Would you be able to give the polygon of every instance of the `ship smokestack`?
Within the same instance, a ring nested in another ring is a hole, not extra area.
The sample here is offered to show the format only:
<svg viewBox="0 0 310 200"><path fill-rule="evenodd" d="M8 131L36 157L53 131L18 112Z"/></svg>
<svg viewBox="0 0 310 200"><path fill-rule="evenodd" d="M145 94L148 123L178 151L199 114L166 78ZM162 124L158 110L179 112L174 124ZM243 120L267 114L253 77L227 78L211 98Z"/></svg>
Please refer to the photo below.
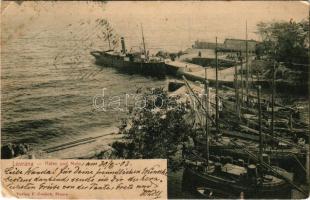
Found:
<svg viewBox="0 0 310 200"><path fill-rule="evenodd" d="M124 55L126 53L125 42L123 37L121 37L122 53L123 51Z"/></svg>

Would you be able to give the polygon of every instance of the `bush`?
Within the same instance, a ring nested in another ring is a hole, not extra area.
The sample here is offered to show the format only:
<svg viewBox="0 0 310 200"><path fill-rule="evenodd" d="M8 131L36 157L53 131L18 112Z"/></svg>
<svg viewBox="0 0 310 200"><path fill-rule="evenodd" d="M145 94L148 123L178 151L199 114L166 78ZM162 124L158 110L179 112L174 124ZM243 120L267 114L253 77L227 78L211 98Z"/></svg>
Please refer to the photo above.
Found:
<svg viewBox="0 0 310 200"><path fill-rule="evenodd" d="M141 95L145 103L143 107L135 107L127 121L127 128L121 130L121 132L124 136L125 142L115 142L113 145L120 157L132 159L150 159L157 158L168 159L168 165L170 169L176 169L180 164L181 159L180 152L182 144L185 139L185 136L190 135L192 131L192 127L186 123L185 116L188 112L184 103L178 102L179 97L169 97L167 92L161 88L157 88L155 89L147 89L145 93Z"/></svg>

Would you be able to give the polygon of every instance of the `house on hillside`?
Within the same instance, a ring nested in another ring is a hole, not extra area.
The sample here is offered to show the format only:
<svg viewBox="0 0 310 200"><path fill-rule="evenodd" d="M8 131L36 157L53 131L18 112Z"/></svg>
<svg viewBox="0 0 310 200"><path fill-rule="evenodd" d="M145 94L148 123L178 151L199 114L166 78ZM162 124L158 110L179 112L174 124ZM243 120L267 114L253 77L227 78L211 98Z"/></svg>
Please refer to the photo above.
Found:
<svg viewBox="0 0 310 200"><path fill-rule="evenodd" d="M246 40L240 39L225 39L224 43L219 43L217 44L218 48L224 51L240 51L245 52L246 50ZM200 41L198 40L194 42L193 48L198 49L214 49L216 48L216 44L212 42ZM247 40L248 46L248 52L251 53L255 53L255 49L258 42L254 40Z"/></svg>
<svg viewBox="0 0 310 200"><path fill-rule="evenodd" d="M245 52L246 50L246 40L238 39L225 39L224 44L224 48L228 50L239 51ZM248 52L253 53L255 53L255 48L258 42L254 40L249 40L247 41L248 45Z"/></svg>
<svg viewBox="0 0 310 200"><path fill-rule="evenodd" d="M194 49L214 49L216 48L216 43L213 42L209 42L196 40L193 46ZM222 43L218 43L217 46L218 44L218 48L223 48L224 46L224 44Z"/></svg>

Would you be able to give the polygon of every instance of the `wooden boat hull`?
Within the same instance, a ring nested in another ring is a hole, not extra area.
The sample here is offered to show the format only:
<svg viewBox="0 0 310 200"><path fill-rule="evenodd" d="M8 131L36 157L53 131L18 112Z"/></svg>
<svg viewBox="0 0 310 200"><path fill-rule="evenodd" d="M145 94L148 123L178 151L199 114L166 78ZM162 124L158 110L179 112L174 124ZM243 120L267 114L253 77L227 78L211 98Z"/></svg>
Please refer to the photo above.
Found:
<svg viewBox="0 0 310 200"><path fill-rule="evenodd" d="M267 199L276 198L291 198L291 189L289 185L284 182L280 184L264 186L259 185L241 184L235 181L227 180L216 176L203 174L199 172L188 167L185 167L183 174L182 186L183 190L188 190L195 191L197 187L203 187L214 188L214 189L226 191L230 193L234 196L240 196L243 192L244 198L269 198Z"/></svg>

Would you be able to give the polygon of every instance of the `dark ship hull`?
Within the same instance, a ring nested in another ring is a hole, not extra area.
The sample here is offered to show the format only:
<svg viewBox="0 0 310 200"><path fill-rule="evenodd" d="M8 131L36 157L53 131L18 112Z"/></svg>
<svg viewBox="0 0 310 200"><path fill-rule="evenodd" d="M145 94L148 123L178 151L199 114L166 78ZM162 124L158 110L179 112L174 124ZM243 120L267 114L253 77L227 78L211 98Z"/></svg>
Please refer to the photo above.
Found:
<svg viewBox="0 0 310 200"><path fill-rule="evenodd" d="M111 53L98 51L94 51L90 53L95 57L97 65L109 67L113 67L122 72L124 72L130 74L140 74L148 76L152 76L161 78L165 77L166 73L166 67L164 61L149 61L145 62L141 60L139 61L130 61L130 57L119 55L115 55Z"/></svg>
<svg viewBox="0 0 310 200"><path fill-rule="evenodd" d="M213 188L217 190L228 191L232 196L239 197L243 196L245 198L266 198L270 199L275 198L291 198L291 189L287 183L283 182L277 182L273 184L264 185L245 183L247 182L241 183L237 180L229 179L225 179L227 178L211 174L206 174L202 173L197 170L190 167L185 167L183 174L183 181L182 186L184 190L194 190L198 187L204 187Z"/></svg>

